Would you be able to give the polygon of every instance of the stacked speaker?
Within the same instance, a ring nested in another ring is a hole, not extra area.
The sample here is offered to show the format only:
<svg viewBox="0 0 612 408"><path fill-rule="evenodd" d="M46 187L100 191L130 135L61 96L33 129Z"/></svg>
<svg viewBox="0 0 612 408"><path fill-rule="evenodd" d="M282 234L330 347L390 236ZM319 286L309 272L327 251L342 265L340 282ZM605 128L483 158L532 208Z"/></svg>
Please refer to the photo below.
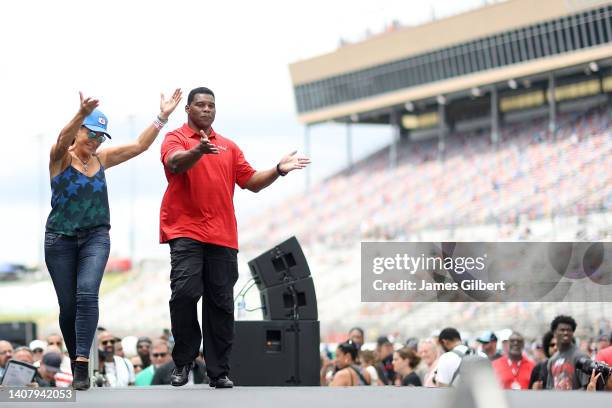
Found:
<svg viewBox="0 0 612 408"><path fill-rule="evenodd" d="M230 360L232 380L238 385L249 386L319 386L320 357L319 352L320 338L316 296L313 282L306 259L296 238L293 237L265 252L248 263L253 279L259 290L262 305L263 321L235 321L236 336Z"/></svg>

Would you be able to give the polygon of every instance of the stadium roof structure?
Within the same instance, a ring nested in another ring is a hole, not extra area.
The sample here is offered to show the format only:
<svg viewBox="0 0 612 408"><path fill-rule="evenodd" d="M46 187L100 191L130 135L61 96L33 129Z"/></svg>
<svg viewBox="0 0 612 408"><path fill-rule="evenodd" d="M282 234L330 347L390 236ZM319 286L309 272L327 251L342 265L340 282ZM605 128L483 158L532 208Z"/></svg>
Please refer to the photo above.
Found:
<svg viewBox="0 0 612 408"><path fill-rule="evenodd" d="M334 52L291 64L290 69L299 121L307 125L325 122L389 123L393 121L393 111L400 115L409 111L413 104L444 105L446 100L484 90L492 93L513 88L512 82L528 79L529 83L544 80L548 89L555 89L554 77L585 74L585 70L605 72L612 64L612 2L595 0L510 0L486 6L466 13L412 27L400 27L393 31L374 36L362 42L342 46ZM498 104L497 94L493 103Z"/></svg>

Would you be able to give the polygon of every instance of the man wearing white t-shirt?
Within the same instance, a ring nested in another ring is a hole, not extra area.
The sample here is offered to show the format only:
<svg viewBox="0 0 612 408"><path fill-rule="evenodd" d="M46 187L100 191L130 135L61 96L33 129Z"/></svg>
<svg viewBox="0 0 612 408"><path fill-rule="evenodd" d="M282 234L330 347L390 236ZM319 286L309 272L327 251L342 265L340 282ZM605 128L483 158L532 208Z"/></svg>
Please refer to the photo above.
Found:
<svg viewBox="0 0 612 408"><path fill-rule="evenodd" d="M440 356L434 376L434 382L437 387L447 387L453 385L458 374L457 372L461 363L462 356L467 354L469 350L468 347L462 344L459 332L454 328L445 328L440 333L438 339L440 345L443 349L446 352Z"/></svg>

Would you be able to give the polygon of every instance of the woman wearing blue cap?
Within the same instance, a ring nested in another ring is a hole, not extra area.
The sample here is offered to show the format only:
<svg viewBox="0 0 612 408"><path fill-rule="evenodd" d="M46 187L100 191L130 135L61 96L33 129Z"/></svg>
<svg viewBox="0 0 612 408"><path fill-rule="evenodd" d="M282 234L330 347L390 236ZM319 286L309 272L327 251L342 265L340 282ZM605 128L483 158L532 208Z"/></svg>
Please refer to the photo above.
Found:
<svg viewBox="0 0 612 408"><path fill-rule="evenodd" d="M72 120L65 126L51 150L49 167L52 193L51 205L52 209L47 220L45 238L45 261L53 282L60 308L59 323L69 355L73 363L74 389L89 389L88 358L98 322L98 293L110 249L110 219L105 171L138 155L150 147L181 99L181 90L177 88L170 99L166 99L161 95L160 114L141 134L135 142L97 151L101 144L110 136L107 132L108 121L105 115L96 109L99 103L97 99L85 98L80 93L80 108Z"/></svg>

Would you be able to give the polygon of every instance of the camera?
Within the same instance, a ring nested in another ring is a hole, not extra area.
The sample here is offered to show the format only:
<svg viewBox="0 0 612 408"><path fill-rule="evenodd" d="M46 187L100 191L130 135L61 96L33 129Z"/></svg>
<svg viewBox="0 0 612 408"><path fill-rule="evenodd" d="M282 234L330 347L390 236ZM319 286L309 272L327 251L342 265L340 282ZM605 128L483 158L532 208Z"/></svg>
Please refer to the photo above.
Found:
<svg viewBox="0 0 612 408"><path fill-rule="evenodd" d="M602 362L595 362L586 357L580 357L576 362L576 368L587 374L590 376L595 369L595 374L601 373L601 375L597 382L596 386L596 390L603 390L609 378L612 373L612 368L606 364Z"/></svg>

